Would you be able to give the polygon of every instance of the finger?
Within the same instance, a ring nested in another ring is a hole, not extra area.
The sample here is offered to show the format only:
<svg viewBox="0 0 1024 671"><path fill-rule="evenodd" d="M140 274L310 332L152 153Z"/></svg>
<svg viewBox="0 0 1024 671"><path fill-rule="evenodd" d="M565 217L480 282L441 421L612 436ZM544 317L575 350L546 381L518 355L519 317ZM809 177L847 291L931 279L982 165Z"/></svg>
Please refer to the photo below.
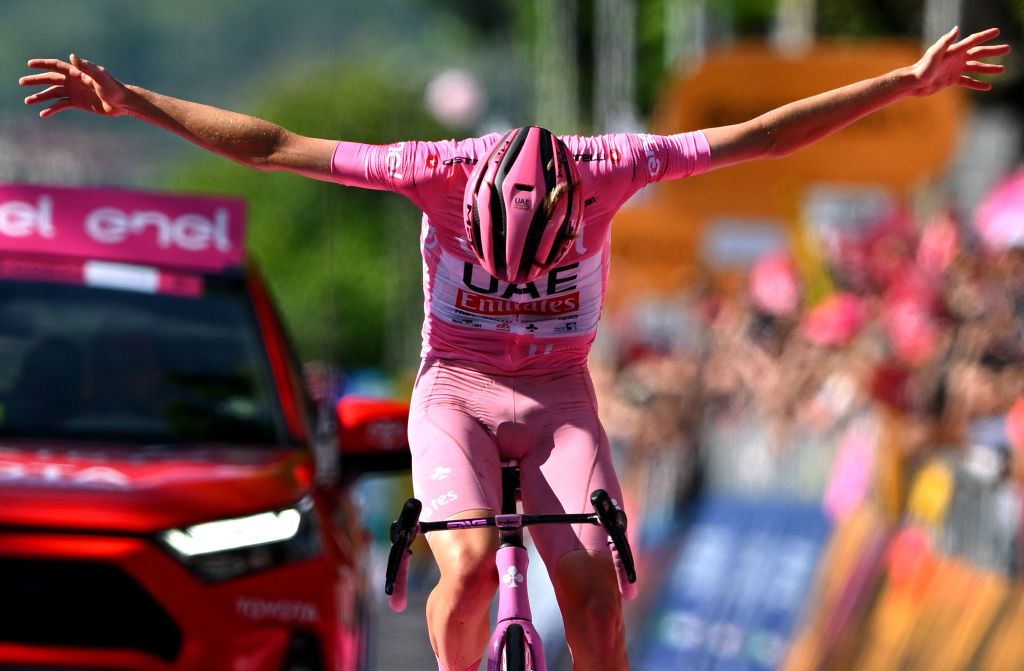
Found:
<svg viewBox="0 0 1024 671"><path fill-rule="evenodd" d="M975 61L968 61L965 65L963 72L967 72L983 74L997 74L1002 73L1006 68L1000 64L992 64Z"/></svg>
<svg viewBox="0 0 1024 671"><path fill-rule="evenodd" d="M956 26L941 37L930 47L926 51L923 57L927 60L933 60L946 52L950 46L956 39L959 34L959 26Z"/></svg>
<svg viewBox="0 0 1024 671"><path fill-rule="evenodd" d="M73 53L68 56L72 66L69 72L70 75L80 78L84 75L83 64L83 60Z"/></svg>
<svg viewBox="0 0 1024 671"><path fill-rule="evenodd" d="M18 80L20 85L25 86L30 86L52 84L63 84L67 76L57 72L47 72L23 76Z"/></svg>
<svg viewBox="0 0 1024 671"><path fill-rule="evenodd" d="M941 37L930 47L926 51L925 55L928 56L943 52L949 47L959 34L959 26L956 26Z"/></svg>
<svg viewBox="0 0 1024 671"><path fill-rule="evenodd" d="M71 57L74 63L80 70L83 74L83 82L92 85L96 85L107 84L111 78L104 67L72 54Z"/></svg>
<svg viewBox="0 0 1024 671"><path fill-rule="evenodd" d="M991 84L974 79L965 75L961 75L959 79L959 85L972 90L983 91L987 91L991 90L992 86Z"/></svg>
<svg viewBox="0 0 1024 671"><path fill-rule="evenodd" d="M71 54L70 57L72 64L83 71L93 73L102 71L105 69L100 66L80 57L75 54Z"/></svg>
<svg viewBox="0 0 1024 671"><path fill-rule="evenodd" d="M939 42L942 46L944 48L948 47L951 44L957 39L960 33L960 26L955 26L940 38Z"/></svg>
<svg viewBox="0 0 1024 671"><path fill-rule="evenodd" d="M1006 55L1010 53L1012 49L1009 44L981 46L972 48L967 51L968 56L975 59L988 58Z"/></svg>
<svg viewBox="0 0 1024 671"><path fill-rule="evenodd" d="M72 65L82 71L85 71L87 62L76 54L73 53L69 55L69 60L71 61Z"/></svg>
<svg viewBox="0 0 1024 671"><path fill-rule="evenodd" d="M81 70L76 67L72 66L69 70L67 74L67 78L81 81L84 74Z"/></svg>
<svg viewBox="0 0 1024 671"><path fill-rule="evenodd" d="M953 46L955 50L974 47L997 37L1000 33L999 28L990 28L990 29L973 34L965 38Z"/></svg>
<svg viewBox="0 0 1024 671"><path fill-rule="evenodd" d="M66 73L72 68L71 64L58 59L30 59L27 63L28 67L36 69L44 69Z"/></svg>
<svg viewBox="0 0 1024 671"><path fill-rule="evenodd" d="M65 98L58 101L53 105L40 111L39 116L42 118L47 118L67 109L73 108L73 104L69 99Z"/></svg>
<svg viewBox="0 0 1024 671"><path fill-rule="evenodd" d="M24 99L24 103L29 105L56 99L67 97L66 88L61 85L55 85L41 92L29 96Z"/></svg>

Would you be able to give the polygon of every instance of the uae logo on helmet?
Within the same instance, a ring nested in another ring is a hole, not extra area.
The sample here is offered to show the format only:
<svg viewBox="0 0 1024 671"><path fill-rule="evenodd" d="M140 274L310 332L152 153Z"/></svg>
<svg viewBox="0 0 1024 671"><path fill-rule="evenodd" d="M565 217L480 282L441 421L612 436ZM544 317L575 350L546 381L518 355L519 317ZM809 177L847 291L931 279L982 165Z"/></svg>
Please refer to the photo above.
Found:
<svg viewBox="0 0 1024 671"><path fill-rule="evenodd" d="M518 209L527 210L532 209L532 193L534 189L533 185L519 184L514 184L513 189L512 206Z"/></svg>

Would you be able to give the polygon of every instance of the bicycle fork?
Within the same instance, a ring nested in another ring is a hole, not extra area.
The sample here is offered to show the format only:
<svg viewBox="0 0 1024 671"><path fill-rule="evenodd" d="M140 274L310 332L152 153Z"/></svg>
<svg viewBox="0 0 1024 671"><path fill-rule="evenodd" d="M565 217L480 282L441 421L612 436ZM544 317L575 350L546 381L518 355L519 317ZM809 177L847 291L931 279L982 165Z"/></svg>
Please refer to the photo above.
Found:
<svg viewBox="0 0 1024 671"><path fill-rule="evenodd" d="M491 640L488 661L488 671L499 671L507 629L512 625L519 625L524 632L533 671L546 671L546 667L542 640L532 623L532 614L528 598L527 576L529 561L528 551L522 546L508 544L499 548L496 555L496 565L499 576L499 597L498 622Z"/></svg>

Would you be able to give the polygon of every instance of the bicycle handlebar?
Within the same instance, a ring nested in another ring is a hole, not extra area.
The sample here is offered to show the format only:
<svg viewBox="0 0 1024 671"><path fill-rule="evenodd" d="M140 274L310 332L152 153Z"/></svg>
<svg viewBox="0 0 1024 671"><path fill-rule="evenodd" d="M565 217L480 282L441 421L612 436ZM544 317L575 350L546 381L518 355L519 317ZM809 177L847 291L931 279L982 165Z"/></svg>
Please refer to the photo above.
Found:
<svg viewBox="0 0 1024 671"><path fill-rule="evenodd" d="M386 571L385 592L390 597L389 604L393 611L400 612L405 610L407 603L407 585L408 557L412 554L411 545L419 530L419 519L422 509L422 503L414 498L410 498L405 503L398 519L392 523L390 531L391 547Z"/></svg>
<svg viewBox="0 0 1024 671"><path fill-rule="evenodd" d="M626 534L627 520L626 515L604 490L596 490L590 495L595 514L555 515L514 515L419 523L423 503L413 498L407 500L397 520L392 523L390 531L391 547L386 571L385 592L389 596L390 607L396 612L404 611L407 601L406 594L408 558L412 553L410 546L420 531L448 530L500 526L499 521L504 522L503 518L518 526L551 523L588 523L602 526L607 533L620 592L625 599L634 599L637 593L635 564Z"/></svg>
<svg viewBox="0 0 1024 671"><path fill-rule="evenodd" d="M609 543L616 572L619 589L624 599L631 600L637 596L636 575L634 560L626 535L627 520L625 512L617 506L605 490L598 489L591 494L591 502L602 526L609 535Z"/></svg>

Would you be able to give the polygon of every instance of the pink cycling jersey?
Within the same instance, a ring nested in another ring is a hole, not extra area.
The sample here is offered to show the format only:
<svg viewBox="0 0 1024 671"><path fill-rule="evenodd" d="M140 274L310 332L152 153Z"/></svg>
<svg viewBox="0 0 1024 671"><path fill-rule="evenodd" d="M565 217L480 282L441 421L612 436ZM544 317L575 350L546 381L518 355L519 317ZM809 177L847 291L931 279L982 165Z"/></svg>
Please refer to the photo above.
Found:
<svg viewBox="0 0 1024 671"><path fill-rule="evenodd" d="M651 182L695 175L707 169L711 149L702 131L668 136L625 133L588 137L562 136L580 168L585 208L582 229L574 247L558 266L534 282L511 286L492 277L478 264L466 241L462 209L463 190L475 164L501 136L496 134L459 141L411 141L379 146L339 141L333 157L332 172L335 181L345 185L398 192L406 196L424 212L420 242L424 265L425 318L423 328L422 357L464 362L493 373L524 373L584 364L595 337L606 290L610 251L610 222L617 211L632 195Z"/></svg>

